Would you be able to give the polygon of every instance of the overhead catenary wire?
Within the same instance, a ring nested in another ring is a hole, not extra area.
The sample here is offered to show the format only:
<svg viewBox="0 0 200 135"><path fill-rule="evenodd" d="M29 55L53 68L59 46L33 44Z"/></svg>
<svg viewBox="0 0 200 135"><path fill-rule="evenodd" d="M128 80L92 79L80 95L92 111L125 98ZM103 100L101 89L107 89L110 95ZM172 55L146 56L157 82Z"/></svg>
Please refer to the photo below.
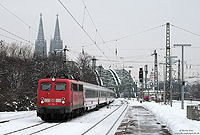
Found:
<svg viewBox="0 0 200 135"><path fill-rule="evenodd" d="M97 32L103 42L103 44L105 44L107 48L108 48L111 53L115 55L114 53L105 42L105 41L97 28L96 24L94 22L94 20L93 20L91 15L84 1L85 0L82 0L83 4L84 4L84 8L85 8L89 16L90 20L91 20L96 32L96 34ZM96 35L95 34L95 36L96 36Z"/></svg>
<svg viewBox="0 0 200 135"><path fill-rule="evenodd" d="M104 41L107 42L112 42L121 40L127 38L140 34L145 33L152 30L165 26L167 24L163 24L163 25L158 26L148 29L142 31L132 34L125 36L120 37L112 40Z"/></svg>
<svg viewBox="0 0 200 135"><path fill-rule="evenodd" d="M136 61L128 60L123 62L130 63L128 62L135 63L153 63L153 61ZM103 59L97 59L100 61L107 61L109 60ZM121 62L118 60L112 60L110 61L117 62Z"/></svg>
<svg viewBox="0 0 200 135"><path fill-rule="evenodd" d="M72 14L61 1L62 0L58 0L59 2L62 6L73 19L84 32L92 42L96 45L99 50L106 58L107 60L108 58L108 61L112 62L109 60L109 59L105 54L100 48L97 44L88 33L77 20Z"/></svg>
<svg viewBox="0 0 200 135"><path fill-rule="evenodd" d="M164 26L167 24L164 24L154 27L144 30L138 32L128 35L120 37L114 39L108 40L101 42L96 43L98 44L102 44L111 42L115 42L123 39L130 38L130 37L145 33L159 28ZM91 46L95 44L86 44L88 45L83 45L85 46ZM76 45L78 46L73 46L76 47L81 47L82 45Z"/></svg>
<svg viewBox="0 0 200 135"><path fill-rule="evenodd" d="M30 42L30 41L19 36L5 29L0 27L1 30L10 34L24 41L29 43L33 44L35 43Z"/></svg>
<svg viewBox="0 0 200 135"><path fill-rule="evenodd" d="M12 40L22 43L26 43L21 41L20 41L16 39L10 37L2 34L0 34L0 36L5 37Z"/></svg>
<svg viewBox="0 0 200 135"><path fill-rule="evenodd" d="M130 59L129 57L131 57L131 59L132 60L124 60L124 62L133 62L137 61L138 63L138 60L144 59L150 57L152 57L150 53L149 55L145 55L137 56L138 57L133 56L124 57L122 58ZM117 60L113 58L111 60L115 62L120 62L120 60ZM101 59L98 60L106 61L107 60ZM99 57L101 57L100 55Z"/></svg>
<svg viewBox="0 0 200 135"><path fill-rule="evenodd" d="M84 6L83 18L82 23L82 27L83 27L85 19L85 13L86 7Z"/></svg>
<svg viewBox="0 0 200 135"><path fill-rule="evenodd" d="M164 50L166 48L139 48L135 49L129 48L125 48L127 49L119 49L122 51L142 51L155 50L155 49L158 50Z"/></svg>
<svg viewBox="0 0 200 135"><path fill-rule="evenodd" d="M163 24L159 26L158 26L148 29L145 30L140 32L125 36L117 38L112 40L104 41L100 33L99 34L99 30L98 33L100 37L101 37L103 42L101 43L104 43L116 41L126 38L136 35L142 33L156 29L162 27L166 25L167 24ZM86 9L86 11L87 11L90 18L92 22L95 29L97 29L97 28L92 18L86 5L84 1L85 0L82 0L83 3Z"/></svg>
<svg viewBox="0 0 200 135"><path fill-rule="evenodd" d="M15 14L6 7L0 3L0 6L6 10L20 21L29 28L29 41L30 39L30 29L31 29L36 32L38 32L38 30L36 30L36 29L32 27L27 23ZM51 40L49 38L45 36L46 39Z"/></svg>
<svg viewBox="0 0 200 135"><path fill-rule="evenodd" d="M19 17L12 12L7 8L0 3L0 6L6 10L15 17L19 20L29 28L30 28L36 32L38 31L32 27L24 21Z"/></svg>
<svg viewBox="0 0 200 135"><path fill-rule="evenodd" d="M172 26L179 29L194 35L200 37L200 34L198 34L194 32L187 30L178 26L171 24L170 25Z"/></svg>
<svg viewBox="0 0 200 135"><path fill-rule="evenodd" d="M82 0L83 4L84 4L84 8L85 8L92 22L95 29L97 29L97 28L92 18L86 5L84 1L85 0Z"/></svg>

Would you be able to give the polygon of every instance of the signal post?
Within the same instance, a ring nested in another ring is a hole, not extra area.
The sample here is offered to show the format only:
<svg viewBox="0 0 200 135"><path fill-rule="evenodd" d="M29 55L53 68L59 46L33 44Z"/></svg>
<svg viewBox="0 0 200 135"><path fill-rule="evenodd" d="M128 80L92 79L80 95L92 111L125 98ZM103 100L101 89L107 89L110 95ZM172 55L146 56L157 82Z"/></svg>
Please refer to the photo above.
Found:
<svg viewBox="0 0 200 135"><path fill-rule="evenodd" d="M140 68L139 73L139 80L141 84L140 91L140 102L141 104L144 99L143 85L143 70L144 69Z"/></svg>

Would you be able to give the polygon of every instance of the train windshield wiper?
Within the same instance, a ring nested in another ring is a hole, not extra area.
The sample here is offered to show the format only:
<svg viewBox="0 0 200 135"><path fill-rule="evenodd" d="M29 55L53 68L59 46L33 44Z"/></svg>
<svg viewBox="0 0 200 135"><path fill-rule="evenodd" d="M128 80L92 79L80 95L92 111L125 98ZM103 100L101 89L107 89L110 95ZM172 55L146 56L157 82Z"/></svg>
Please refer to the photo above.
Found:
<svg viewBox="0 0 200 135"><path fill-rule="evenodd" d="M45 89L45 91L49 91L50 90L50 86L49 88Z"/></svg>

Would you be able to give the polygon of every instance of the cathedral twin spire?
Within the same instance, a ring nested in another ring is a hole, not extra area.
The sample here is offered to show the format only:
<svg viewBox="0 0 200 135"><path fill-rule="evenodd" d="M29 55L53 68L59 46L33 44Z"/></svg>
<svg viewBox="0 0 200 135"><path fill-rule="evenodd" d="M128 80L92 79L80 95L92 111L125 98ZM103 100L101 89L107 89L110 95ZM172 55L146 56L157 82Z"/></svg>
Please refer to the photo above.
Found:
<svg viewBox="0 0 200 135"><path fill-rule="evenodd" d="M50 48L50 52L48 53L53 54L51 53L62 55L63 53L62 48L63 50L63 41L61 40L60 33L59 24L58 17L58 13L57 16L56 23L54 35L54 39L51 39Z"/></svg>
<svg viewBox="0 0 200 135"><path fill-rule="evenodd" d="M40 14L40 18L39 29L37 39L45 40L44 39L44 35L43 26L42 17L42 13Z"/></svg>
<svg viewBox="0 0 200 135"><path fill-rule="evenodd" d="M43 24L42 19L42 14L40 14L40 20L38 33L37 40L35 42L35 48L34 55L35 57L42 56L46 57L47 55L47 49L46 40L44 38Z"/></svg>
<svg viewBox="0 0 200 135"><path fill-rule="evenodd" d="M34 56L40 56L47 57L47 49L46 40L44 38L43 24L42 19L42 14L40 14L40 20L38 34L37 39L35 43L35 47ZM58 18L58 14L57 16L55 30L54 35L54 39L51 39L50 45L50 49L49 54L60 52L62 54L63 45L63 41L61 40L60 33L59 23Z"/></svg>
<svg viewBox="0 0 200 135"><path fill-rule="evenodd" d="M59 26L58 15L57 13L56 26L55 27L54 40L60 40L60 31Z"/></svg>

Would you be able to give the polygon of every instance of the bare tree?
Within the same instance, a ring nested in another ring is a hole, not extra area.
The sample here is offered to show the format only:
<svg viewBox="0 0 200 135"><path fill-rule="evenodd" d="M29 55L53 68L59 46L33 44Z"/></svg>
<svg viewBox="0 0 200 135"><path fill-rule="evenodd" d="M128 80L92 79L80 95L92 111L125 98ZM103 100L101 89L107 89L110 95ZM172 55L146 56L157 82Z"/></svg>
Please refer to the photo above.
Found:
<svg viewBox="0 0 200 135"><path fill-rule="evenodd" d="M92 58L89 54L85 52L86 53L80 53L77 59L77 62L80 68L81 72L80 76L80 80L91 83L96 84L97 84L95 73L93 71L91 67L91 62Z"/></svg>
<svg viewBox="0 0 200 135"><path fill-rule="evenodd" d="M97 84L95 75L91 68L91 58L92 58L89 54L85 53L86 54L80 54L77 59L77 63L73 61L67 61L67 62L63 60L62 56L52 55L48 57L38 57L34 58L32 51L30 46L26 45L18 44L14 43L10 44L5 44L4 42L0 44L0 104L0 111L4 111L25 110L35 109L36 106L37 90L38 81L43 78L47 75L52 74L52 75L65 74L72 76L76 79L90 83Z"/></svg>
<svg viewBox="0 0 200 135"><path fill-rule="evenodd" d="M195 83L197 84L193 84L189 92L190 92L190 93L193 98L200 99L200 83Z"/></svg>

